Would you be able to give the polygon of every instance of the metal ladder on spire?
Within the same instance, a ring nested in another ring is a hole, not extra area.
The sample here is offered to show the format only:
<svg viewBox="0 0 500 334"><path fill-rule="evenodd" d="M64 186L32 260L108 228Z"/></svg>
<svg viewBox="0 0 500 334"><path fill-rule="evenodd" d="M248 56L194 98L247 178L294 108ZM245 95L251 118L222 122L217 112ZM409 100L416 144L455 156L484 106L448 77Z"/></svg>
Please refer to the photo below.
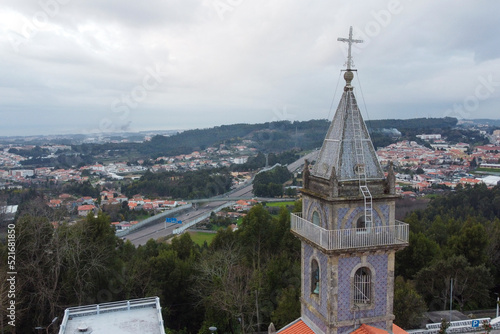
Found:
<svg viewBox="0 0 500 334"><path fill-rule="evenodd" d="M356 172L358 176L359 186L360 191L363 196L364 200L365 227L371 227L373 219L372 207L372 196L367 185L366 176L364 153L362 138L362 132L361 121L357 105L352 92L349 92L349 100L351 105L352 119L352 127L353 131L356 160Z"/></svg>

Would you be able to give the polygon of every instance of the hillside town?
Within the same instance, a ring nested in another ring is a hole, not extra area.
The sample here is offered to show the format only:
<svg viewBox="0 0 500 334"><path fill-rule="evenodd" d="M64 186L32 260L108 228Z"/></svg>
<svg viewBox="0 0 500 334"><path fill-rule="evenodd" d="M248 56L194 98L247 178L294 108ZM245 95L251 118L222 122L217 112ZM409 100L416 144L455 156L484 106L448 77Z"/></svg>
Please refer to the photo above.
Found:
<svg viewBox="0 0 500 334"><path fill-rule="evenodd" d="M232 166L245 163L250 157L257 155L256 148L250 147L253 142L247 140L233 145L221 145L217 147L207 147L206 150L172 156L161 156L155 159L130 162L114 161L64 168L47 167L27 168L21 164L27 157L14 153L34 149L34 145L18 146L7 145L0 152L0 189L19 189L37 186L58 185L70 183L79 184L88 183L101 189L99 195L94 197L65 193L47 196L47 206L56 209L64 208L73 219L85 218L90 212L96 214L100 210L115 212L119 209L133 213L128 221L123 214L115 215L116 221L111 222L117 230L125 230L147 217L186 204L188 200L180 198L146 198L142 193L128 197L120 191L122 184L139 179L147 171L154 173L163 172L181 172ZM377 156L382 166L387 169L391 162L396 173L396 192L403 197L416 197L437 191L451 190L457 187L482 183L490 187L500 182L500 130L495 130L489 144L474 147L466 143L451 144L440 134L421 134L416 137L421 140L421 145L415 141L400 141L378 149ZM218 214L230 217L238 217L238 212L247 211L257 202L240 200L234 207L231 214L226 211ZM246 172L232 172L233 187L250 180L253 174ZM71 146L57 145L40 146L53 157L60 153L71 149ZM15 213L15 206L9 206L12 218Z"/></svg>
<svg viewBox="0 0 500 334"><path fill-rule="evenodd" d="M500 181L500 177L491 174L494 170L500 168L500 145L490 144L471 148L469 144L461 143L453 145L448 144L443 139L433 141L431 149L412 141L399 142L378 150L377 154L382 165L388 165L390 161L402 171L396 174L400 192L405 185L421 192L429 189L442 187L453 189L458 185L484 183L488 186L494 186ZM476 171L477 167L482 171Z"/></svg>
<svg viewBox="0 0 500 334"><path fill-rule="evenodd" d="M47 201L48 206L55 209L64 209L74 219L84 218L90 213L96 214L100 210L109 210L113 207L119 207L132 212L138 212L133 217L143 218L186 204L184 200L176 198L146 198L141 194L137 194L129 198L120 192L122 184L139 179L147 171L154 173L163 172L180 172L193 171L231 166L245 163L251 155L256 155L256 149L245 145L252 144L248 140L237 145L226 145L222 144L218 147L209 147L202 151L195 151L189 154L183 154L172 156L162 156L148 161L139 160L132 163L128 162L112 161L108 163L98 163L69 168L42 167L30 168L24 167L21 163L29 158L12 152L27 151L33 150L36 146L30 145L17 146L9 145L0 150L0 189L18 189L56 185L89 183L94 187L99 186L102 190L98 196L79 196L75 194L64 193L56 195L48 194ZM46 158L57 156L57 152L69 151L70 146L54 145L44 145L39 148L51 153ZM233 187L250 180L251 175L246 172L232 172ZM112 223L118 230L124 230L138 223L137 219L128 221L123 219ZM18 206L4 206L4 211L9 211L9 217L13 218ZM242 204L247 210L252 206L242 200L235 206L235 210L241 211ZM54 222L55 228L58 223Z"/></svg>
<svg viewBox="0 0 500 334"><path fill-rule="evenodd" d="M202 151L195 151L191 153L172 156L161 156L148 161L140 160L133 162L115 161L63 168L48 167L28 168L21 163L29 158L11 152L28 151L34 149L34 145L19 146L5 145L0 151L0 189L22 187L49 182L59 183L75 181L82 182L92 179L94 184L102 184L107 181L130 180L139 179L145 171L157 172L166 171L193 171L210 168L228 167L234 164L245 164L249 157L257 154L257 149L250 146L253 142L246 140L234 145L226 145L222 144L218 147L209 147ZM397 178L403 184L422 190L438 185L454 188L458 184L474 184L482 181L491 186L494 178L486 178L489 169L499 168L500 160L500 130L494 130L491 144L473 147L466 143L450 144L439 134L425 134L416 136L429 144L425 146L413 141L400 141L377 150L380 163L385 166L392 161L395 167L408 171L408 173L398 173ZM70 150L71 146L59 145L40 146L51 153L46 158L55 157L58 153ZM478 167L485 170L480 172L486 175L477 174L473 176L470 172Z"/></svg>

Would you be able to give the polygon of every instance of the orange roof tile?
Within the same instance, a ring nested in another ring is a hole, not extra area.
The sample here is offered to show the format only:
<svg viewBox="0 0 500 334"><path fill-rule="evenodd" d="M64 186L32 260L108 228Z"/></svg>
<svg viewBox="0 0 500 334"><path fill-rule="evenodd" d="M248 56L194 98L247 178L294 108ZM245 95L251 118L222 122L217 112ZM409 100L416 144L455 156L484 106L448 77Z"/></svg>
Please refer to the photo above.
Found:
<svg viewBox="0 0 500 334"><path fill-rule="evenodd" d="M78 207L78 211L86 211L93 210L95 208L94 205L83 205Z"/></svg>
<svg viewBox="0 0 500 334"><path fill-rule="evenodd" d="M276 333L285 334L316 334L300 319L299 319L294 322L293 322Z"/></svg>
<svg viewBox="0 0 500 334"><path fill-rule="evenodd" d="M393 333L396 334L408 334L408 332L407 332L395 324L393 324Z"/></svg>
<svg viewBox="0 0 500 334"><path fill-rule="evenodd" d="M350 333L353 334L387 334L387 331L374 327L364 324L362 324L359 328L352 332Z"/></svg>
<svg viewBox="0 0 500 334"><path fill-rule="evenodd" d="M350 333L353 334L389 334L386 330L364 324L362 324L359 328L352 332ZM393 324L393 333L396 334L408 334L405 330L401 329L398 325Z"/></svg>

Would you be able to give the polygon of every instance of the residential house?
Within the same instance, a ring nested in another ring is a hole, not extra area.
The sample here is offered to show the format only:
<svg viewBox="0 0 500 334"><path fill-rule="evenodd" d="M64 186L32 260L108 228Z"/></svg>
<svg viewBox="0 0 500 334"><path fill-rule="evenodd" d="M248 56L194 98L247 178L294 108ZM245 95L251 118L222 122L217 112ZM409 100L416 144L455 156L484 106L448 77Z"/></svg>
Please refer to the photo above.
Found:
<svg viewBox="0 0 500 334"><path fill-rule="evenodd" d="M80 205L82 206L78 206L78 215L81 216L86 216L90 213L94 213L94 210L97 208L93 205Z"/></svg>

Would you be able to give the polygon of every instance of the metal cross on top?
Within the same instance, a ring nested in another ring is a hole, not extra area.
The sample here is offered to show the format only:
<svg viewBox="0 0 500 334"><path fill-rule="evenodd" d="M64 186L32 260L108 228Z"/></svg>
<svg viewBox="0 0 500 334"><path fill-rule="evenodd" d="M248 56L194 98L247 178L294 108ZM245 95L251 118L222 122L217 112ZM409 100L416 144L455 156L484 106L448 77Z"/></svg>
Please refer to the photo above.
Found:
<svg viewBox="0 0 500 334"><path fill-rule="evenodd" d="M349 32L349 38L338 38L338 41L345 42L349 43L348 44L348 54L347 61L346 66L347 64L347 70L350 70L353 65L351 53L351 49L352 43L363 43L363 40L357 40L352 38L352 27L351 25Z"/></svg>

